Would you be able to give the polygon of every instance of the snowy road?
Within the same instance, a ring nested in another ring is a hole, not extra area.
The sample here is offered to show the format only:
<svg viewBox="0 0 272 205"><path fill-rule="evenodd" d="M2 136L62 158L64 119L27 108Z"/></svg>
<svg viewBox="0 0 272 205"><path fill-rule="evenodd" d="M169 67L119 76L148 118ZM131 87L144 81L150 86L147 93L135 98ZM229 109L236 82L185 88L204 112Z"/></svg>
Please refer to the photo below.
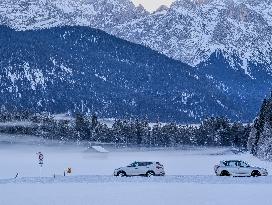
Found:
<svg viewBox="0 0 272 205"><path fill-rule="evenodd" d="M80 183L78 184L87 183L85 184L93 183L91 184L100 183L156 183L165 184L170 183L183 183L187 184L191 183L198 184L270 184L272 188L272 176L260 177L228 177L210 176L204 175L200 176L194 175L174 176L154 177L149 178L145 177L125 177L123 178L111 176L93 175L88 176L72 176L68 177L56 176L56 178L50 177L27 177L16 179L4 179L0 180L0 185L3 184L50 184L73 183Z"/></svg>

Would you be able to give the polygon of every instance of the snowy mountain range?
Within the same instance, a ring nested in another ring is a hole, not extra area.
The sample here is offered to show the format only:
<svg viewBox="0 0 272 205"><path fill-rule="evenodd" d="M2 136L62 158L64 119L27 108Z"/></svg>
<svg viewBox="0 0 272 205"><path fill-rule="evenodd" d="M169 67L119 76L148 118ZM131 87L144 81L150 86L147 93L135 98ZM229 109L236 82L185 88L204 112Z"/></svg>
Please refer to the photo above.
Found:
<svg viewBox="0 0 272 205"><path fill-rule="evenodd" d="M70 56L66 51L71 51L76 56L83 55L82 59L88 59L86 53L76 53L80 47L71 47L64 46L67 50L60 49L60 45L66 42L65 37L57 40L58 45L53 45L53 36L44 49L36 46L43 40L36 35L40 32L43 37L47 33L55 32L55 30L39 30L42 29L56 27L62 32L65 25L74 26L84 26L101 29L120 38L148 47L180 62L168 59L169 63L178 64L178 68L188 67L197 82L188 77L180 76L179 83L192 86L191 92L181 87L179 92L184 91L182 99L183 104L186 97L199 95L197 99L192 100L191 107L182 107L170 108L169 117L157 111L152 118L159 115L171 120L180 120L177 116L186 111L184 121L191 121L212 115L226 115L230 117L245 120L252 119L257 112L262 100L272 86L272 63L271 59L272 43L272 2L264 0L257 1L251 0L179 0L173 3L170 8L163 6L153 13L149 13L141 6L135 7L133 3L128 0L54 0L1 0L0 5L0 24L8 26L17 30L26 30L27 32L17 33L4 27L6 32L19 36L21 40L15 39L16 44L21 45L25 42L35 47L24 47L25 55L31 59L29 52L40 57L32 60L32 64L24 59L23 52L19 52L14 48L7 59L8 44L1 55L5 55L1 62L4 74L9 76L9 81L13 82L17 77L13 75L16 69L24 68L25 80L36 79L29 84L29 88L33 93L37 86L47 78L39 78L40 74L51 76L51 80L57 78L56 84L50 81L51 86L58 86L63 80L67 83L76 82L80 83L79 79L75 80L75 75L70 82L66 63L60 64L51 57L59 54L52 52L48 46L58 47L59 51L64 52L61 61L66 60L69 66L79 70L100 65L96 62L93 66L90 61L86 65ZM37 51L44 53L49 49L48 58L42 71L35 72L43 58ZM130 44L131 55L141 56L145 60L150 52L138 53L136 44ZM206 87L200 92L196 91L194 83L199 84L201 78ZM64 108L79 109L81 102L71 102L74 106L59 106ZM21 65L10 63L10 56L18 56ZM137 76L136 79L130 79L134 91L138 89L136 85L140 86ZM180 102L175 93L169 90L174 104ZM161 84L176 86L175 82L170 78ZM40 107L49 108L45 102L47 98L41 98ZM57 68L67 74L58 73L58 77L54 77L53 72ZM91 80L81 76L76 76L82 80L82 85ZM89 41L85 41L90 53L94 54ZM90 99L86 100L85 107L91 109ZM125 110L120 116L130 112L137 115L133 110ZM30 39L30 33L38 40L33 43ZM147 62L138 59L135 63L143 65ZM106 116L113 117L119 114L107 112ZM168 67L159 61L153 65ZM69 39L70 46L74 46L75 39ZM205 99L209 99L206 105L200 103ZM2 40L6 40L3 36L8 35L2 30ZM10 76L6 68L13 69ZM209 96L211 87L215 95ZM76 29L73 32L82 32L82 28ZM98 75L91 78L100 77L104 79L103 75ZM116 106L121 107L122 103L115 103ZM151 97L146 92L144 98ZM217 102L213 105L208 104L212 101ZM153 87L152 92L156 92L157 88ZM38 102L34 100L30 107ZM108 42L113 48L117 46ZM166 104L160 108L167 109ZM81 40L81 36L77 36L77 40ZM159 58L166 59L161 54ZM104 100L96 96L99 101ZM98 86L102 86L101 82L99 81ZM15 87L10 90L16 89L21 90ZM103 62L108 60L103 58Z"/></svg>
<svg viewBox="0 0 272 205"><path fill-rule="evenodd" d="M235 1L231 0L179 0L174 3L169 10L165 10L161 12L157 12L137 20L117 26L113 29L112 33L118 36L134 42L143 44L168 56L182 61L194 66L205 61L214 53L220 51L231 64L233 68L241 67L247 74L251 76L251 71L248 65L251 62L263 64L268 64L267 71L271 72L272 24L272 2L264 0L257 1L253 0L239 0ZM236 58L243 60L237 64Z"/></svg>
<svg viewBox="0 0 272 205"><path fill-rule="evenodd" d="M193 0L178 0L172 4L171 8L163 7L159 8L156 12L149 14L142 6L136 7L128 0L44 0L40 1L30 0L2 0L0 4L0 16L1 23L17 29L33 29L46 28L64 25L75 25L88 26L100 29L135 43L145 45L170 57L195 66L202 62L206 61L213 53L220 51L229 62L232 68L241 67L245 73L254 78L251 74L251 69L249 65L251 62L268 65L264 67L270 74L272 61L271 55L272 41L272 2L268 0ZM237 58L242 60L237 64Z"/></svg>
<svg viewBox="0 0 272 205"><path fill-rule="evenodd" d="M95 28L105 29L106 30L116 25L124 23L131 20L140 18L148 14L142 6L136 7L134 5L131 1L127 0L42 0L38 1L34 0L1 0L0 5L1 23L20 30L27 30L54 27L68 25L74 25L89 26Z"/></svg>

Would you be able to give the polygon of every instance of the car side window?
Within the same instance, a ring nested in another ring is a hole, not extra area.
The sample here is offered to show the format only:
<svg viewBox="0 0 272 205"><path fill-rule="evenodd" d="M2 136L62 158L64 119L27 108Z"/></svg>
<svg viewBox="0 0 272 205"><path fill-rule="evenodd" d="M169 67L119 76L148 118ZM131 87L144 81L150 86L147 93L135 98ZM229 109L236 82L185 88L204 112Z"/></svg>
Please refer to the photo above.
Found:
<svg viewBox="0 0 272 205"><path fill-rule="evenodd" d="M144 162L140 162L139 161L138 166L145 166L145 163Z"/></svg>
<svg viewBox="0 0 272 205"><path fill-rule="evenodd" d="M152 162L138 162L138 164L137 162L138 166L148 166L152 164Z"/></svg>
<svg viewBox="0 0 272 205"><path fill-rule="evenodd" d="M229 162L223 162L224 167L225 166L229 166Z"/></svg>
<svg viewBox="0 0 272 205"><path fill-rule="evenodd" d="M152 164L151 162L139 162L139 166L148 166Z"/></svg>
<svg viewBox="0 0 272 205"><path fill-rule="evenodd" d="M249 165L248 164L244 162L240 162L240 166L243 167L248 167Z"/></svg>
<svg viewBox="0 0 272 205"><path fill-rule="evenodd" d="M133 163L128 167L135 167L139 165L137 164L139 163L135 162Z"/></svg>
<svg viewBox="0 0 272 205"><path fill-rule="evenodd" d="M241 165L242 167L241 162L235 162L235 164L237 167L241 167Z"/></svg>

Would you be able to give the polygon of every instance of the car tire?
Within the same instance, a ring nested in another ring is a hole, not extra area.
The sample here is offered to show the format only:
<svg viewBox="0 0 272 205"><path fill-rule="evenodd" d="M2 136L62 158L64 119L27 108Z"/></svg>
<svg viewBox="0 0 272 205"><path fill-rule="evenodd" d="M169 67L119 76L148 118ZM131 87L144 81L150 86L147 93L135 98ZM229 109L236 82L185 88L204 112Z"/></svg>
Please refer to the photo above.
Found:
<svg viewBox="0 0 272 205"><path fill-rule="evenodd" d="M261 176L260 172L257 170L253 170L251 174L252 177L256 177Z"/></svg>
<svg viewBox="0 0 272 205"><path fill-rule="evenodd" d="M118 177L126 177L127 175L126 176L126 172L122 171L119 171L117 174Z"/></svg>
<svg viewBox="0 0 272 205"><path fill-rule="evenodd" d="M155 175L156 174L152 171L148 171L146 174L146 177L151 177Z"/></svg>
<svg viewBox="0 0 272 205"><path fill-rule="evenodd" d="M222 172L221 170L220 176L230 176L230 173L228 171L224 170Z"/></svg>

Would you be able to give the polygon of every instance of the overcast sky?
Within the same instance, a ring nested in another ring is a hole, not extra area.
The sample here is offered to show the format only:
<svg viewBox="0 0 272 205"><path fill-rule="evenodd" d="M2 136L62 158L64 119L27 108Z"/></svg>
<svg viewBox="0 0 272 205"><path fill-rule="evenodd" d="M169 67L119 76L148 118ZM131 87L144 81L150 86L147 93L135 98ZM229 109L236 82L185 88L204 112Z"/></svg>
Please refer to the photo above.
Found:
<svg viewBox="0 0 272 205"><path fill-rule="evenodd" d="M170 6L170 4L175 0L132 0L135 4L136 5L142 4L146 9L146 10L151 11L155 11L159 6L164 5Z"/></svg>

